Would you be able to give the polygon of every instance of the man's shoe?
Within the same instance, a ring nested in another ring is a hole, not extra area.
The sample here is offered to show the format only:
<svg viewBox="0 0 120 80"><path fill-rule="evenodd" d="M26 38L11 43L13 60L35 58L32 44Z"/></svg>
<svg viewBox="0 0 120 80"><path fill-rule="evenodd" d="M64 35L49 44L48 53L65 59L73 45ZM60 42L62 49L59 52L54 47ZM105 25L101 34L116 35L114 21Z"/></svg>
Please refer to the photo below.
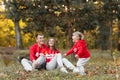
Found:
<svg viewBox="0 0 120 80"><path fill-rule="evenodd" d="M21 62L21 60L25 57L19 56L18 55L17 59L20 64Z"/></svg>

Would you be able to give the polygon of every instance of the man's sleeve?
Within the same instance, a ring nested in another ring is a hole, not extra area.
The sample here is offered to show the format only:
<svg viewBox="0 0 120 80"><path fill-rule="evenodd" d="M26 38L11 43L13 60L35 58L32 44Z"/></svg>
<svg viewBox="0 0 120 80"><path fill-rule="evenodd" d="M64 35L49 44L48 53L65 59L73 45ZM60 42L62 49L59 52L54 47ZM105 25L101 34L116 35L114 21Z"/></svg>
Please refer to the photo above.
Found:
<svg viewBox="0 0 120 80"><path fill-rule="evenodd" d="M30 47L30 60L32 61L36 59L34 47Z"/></svg>

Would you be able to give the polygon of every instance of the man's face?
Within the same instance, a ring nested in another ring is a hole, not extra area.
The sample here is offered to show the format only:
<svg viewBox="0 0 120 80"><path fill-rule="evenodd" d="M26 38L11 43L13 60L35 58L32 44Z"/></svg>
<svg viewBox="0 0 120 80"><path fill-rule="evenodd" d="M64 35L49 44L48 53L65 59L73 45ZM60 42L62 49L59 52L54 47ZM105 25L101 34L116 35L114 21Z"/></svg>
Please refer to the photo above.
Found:
<svg viewBox="0 0 120 80"><path fill-rule="evenodd" d="M41 45L42 44L44 44L44 36L42 35L38 35L36 39L36 42Z"/></svg>

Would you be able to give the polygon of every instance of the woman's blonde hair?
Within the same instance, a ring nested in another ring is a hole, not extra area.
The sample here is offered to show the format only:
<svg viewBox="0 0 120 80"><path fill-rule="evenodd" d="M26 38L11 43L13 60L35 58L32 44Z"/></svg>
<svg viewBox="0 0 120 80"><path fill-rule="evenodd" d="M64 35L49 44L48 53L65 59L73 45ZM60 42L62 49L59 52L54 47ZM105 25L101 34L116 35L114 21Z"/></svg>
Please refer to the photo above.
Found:
<svg viewBox="0 0 120 80"><path fill-rule="evenodd" d="M78 31L77 31L73 33L73 35L77 35L75 34L79 35L79 36L81 40L85 38L84 37L83 33L82 33Z"/></svg>

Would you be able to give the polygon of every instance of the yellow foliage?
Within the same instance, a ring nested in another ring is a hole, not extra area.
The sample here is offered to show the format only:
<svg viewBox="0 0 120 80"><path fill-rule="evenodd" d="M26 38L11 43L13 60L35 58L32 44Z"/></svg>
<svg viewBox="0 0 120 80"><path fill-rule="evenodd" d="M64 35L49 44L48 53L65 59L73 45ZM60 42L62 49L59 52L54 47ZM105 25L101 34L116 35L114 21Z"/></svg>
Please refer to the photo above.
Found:
<svg viewBox="0 0 120 80"><path fill-rule="evenodd" d="M11 35L15 35L15 31L11 31L10 33Z"/></svg>
<svg viewBox="0 0 120 80"><path fill-rule="evenodd" d="M26 26L25 21L24 23L21 19L20 22L20 28L24 28Z"/></svg>
<svg viewBox="0 0 120 80"><path fill-rule="evenodd" d="M1 5L4 3L0 0L0 12L4 11L3 10L4 5Z"/></svg>
<svg viewBox="0 0 120 80"><path fill-rule="evenodd" d="M0 46L15 46L15 30L13 21L9 19L0 19L0 30L1 28L0 35L1 35L0 38ZM29 35L21 34L24 35L23 42L27 43L29 40ZM20 21L19 24L20 22L20 27L21 29L25 27L26 25L21 19ZM3 16L4 16L4 15L3 14Z"/></svg>

